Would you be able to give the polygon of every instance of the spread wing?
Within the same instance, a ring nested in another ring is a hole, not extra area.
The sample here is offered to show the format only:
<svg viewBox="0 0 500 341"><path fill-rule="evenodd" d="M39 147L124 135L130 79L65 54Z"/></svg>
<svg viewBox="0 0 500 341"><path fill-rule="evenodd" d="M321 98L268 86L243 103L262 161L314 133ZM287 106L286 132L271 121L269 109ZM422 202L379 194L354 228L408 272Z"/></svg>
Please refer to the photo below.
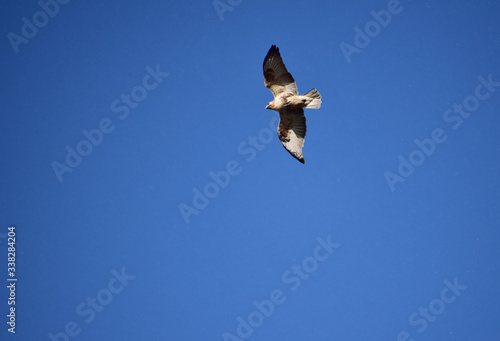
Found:
<svg viewBox="0 0 500 341"><path fill-rule="evenodd" d="M306 121L303 108L293 110L287 109L280 111L280 121L278 127L278 134L281 141L286 150L300 162L305 163L305 160L302 154L302 150L306 133Z"/></svg>
<svg viewBox="0 0 500 341"><path fill-rule="evenodd" d="M284 92L288 92L298 96L298 90L294 79L285 66L279 52L279 48L274 45L272 45L264 60L263 67L265 83L265 86L270 89L274 96L275 97Z"/></svg>

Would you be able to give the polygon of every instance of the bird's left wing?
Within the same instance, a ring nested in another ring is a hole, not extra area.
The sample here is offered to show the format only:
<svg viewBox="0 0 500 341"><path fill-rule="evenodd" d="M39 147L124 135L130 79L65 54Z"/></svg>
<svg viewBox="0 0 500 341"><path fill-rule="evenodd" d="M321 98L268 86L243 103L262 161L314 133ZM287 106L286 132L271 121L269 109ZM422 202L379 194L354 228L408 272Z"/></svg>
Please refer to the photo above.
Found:
<svg viewBox="0 0 500 341"><path fill-rule="evenodd" d="M287 109L280 111L280 121L278 127L278 134L281 141L286 150L293 156L302 163L306 163L303 156L302 151L306 134L306 121L303 108L293 110Z"/></svg>
<svg viewBox="0 0 500 341"><path fill-rule="evenodd" d="M287 70L279 52L279 49L273 44L264 60L263 67L265 86L270 89L274 96L275 97L284 92L287 92L298 96L298 90L294 79L288 70Z"/></svg>

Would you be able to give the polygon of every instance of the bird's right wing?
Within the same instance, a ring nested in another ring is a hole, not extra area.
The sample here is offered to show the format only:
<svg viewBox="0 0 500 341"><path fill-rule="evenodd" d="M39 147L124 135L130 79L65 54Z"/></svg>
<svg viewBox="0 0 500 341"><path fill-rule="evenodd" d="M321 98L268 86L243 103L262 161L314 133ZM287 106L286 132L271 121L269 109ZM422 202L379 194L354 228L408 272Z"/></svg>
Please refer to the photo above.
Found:
<svg viewBox="0 0 500 341"><path fill-rule="evenodd" d="M294 79L285 66L279 52L279 48L274 45L272 45L265 58L263 65L263 69L265 82L265 86L270 89L274 96L275 97L284 92L288 92L298 96L298 90Z"/></svg>
<svg viewBox="0 0 500 341"><path fill-rule="evenodd" d="M303 108L298 108L300 109L292 110L286 109L280 112L280 121L278 127L278 134L281 141L286 150L294 157L302 163L306 163L303 156L302 151L307 130L306 125L306 121Z"/></svg>

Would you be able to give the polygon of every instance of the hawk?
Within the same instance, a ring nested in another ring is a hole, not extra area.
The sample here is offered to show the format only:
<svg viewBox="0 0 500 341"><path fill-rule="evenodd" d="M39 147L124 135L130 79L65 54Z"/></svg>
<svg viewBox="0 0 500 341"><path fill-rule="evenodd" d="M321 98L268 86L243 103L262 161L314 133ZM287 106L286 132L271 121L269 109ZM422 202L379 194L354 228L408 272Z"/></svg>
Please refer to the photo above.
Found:
<svg viewBox="0 0 500 341"><path fill-rule="evenodd" d="M267 104L266 109L278 111L280 115L280 119L278 127L278 135L285 149L294 157L302 163L306 163L302 151L306 134L306 121L303 108L319 109L321 105L321 95L315 88L303 95L299 95L295 80L285 66L279 52L279 48L274 45L272 45L265 58L263 64L264 80L265 85L273 94L274 100Z"/></svg>

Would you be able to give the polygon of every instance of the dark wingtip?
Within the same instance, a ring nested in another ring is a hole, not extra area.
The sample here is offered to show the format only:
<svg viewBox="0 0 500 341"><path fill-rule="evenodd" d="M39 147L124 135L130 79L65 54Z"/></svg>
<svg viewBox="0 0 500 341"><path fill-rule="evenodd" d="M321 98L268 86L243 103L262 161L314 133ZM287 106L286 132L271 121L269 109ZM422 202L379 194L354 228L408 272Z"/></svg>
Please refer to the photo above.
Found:
<svg viewBox="0 0 500 341"><path fill-rule="evenodd" d="M268 53L268 55L274 54L278 53L276 54L279 54L279 48L275 45L273 44L269 50Z"/></svg>
<svg viewBox="0 0 500 341"><path fill-rule="evenodd" d="M276 45L273 44L269 50L265 58L264 57L264 61L263 65L265 65L267 60L274 57L275 56L280 56L279 49ZM266 71L265 69L264 71Z"/></svg>

